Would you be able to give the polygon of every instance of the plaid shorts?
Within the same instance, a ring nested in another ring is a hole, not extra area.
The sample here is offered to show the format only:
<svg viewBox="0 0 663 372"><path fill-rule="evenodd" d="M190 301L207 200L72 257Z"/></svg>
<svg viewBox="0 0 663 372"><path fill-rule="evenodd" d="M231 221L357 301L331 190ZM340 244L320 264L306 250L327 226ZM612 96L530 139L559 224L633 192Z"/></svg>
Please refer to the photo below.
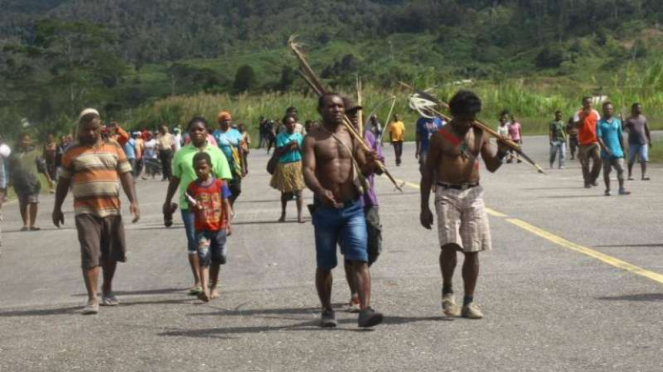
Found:
<svg viewBox="0 0 663 372"><path fill-rule="evenodd" d="M435 205L438 218L438 231L440 246L455 244L459 246L463 252L477 252L491 249L491 242L490 229L483 199L483 188L479 185L463 190L448 188L438 185L436 189Z"/></svg>

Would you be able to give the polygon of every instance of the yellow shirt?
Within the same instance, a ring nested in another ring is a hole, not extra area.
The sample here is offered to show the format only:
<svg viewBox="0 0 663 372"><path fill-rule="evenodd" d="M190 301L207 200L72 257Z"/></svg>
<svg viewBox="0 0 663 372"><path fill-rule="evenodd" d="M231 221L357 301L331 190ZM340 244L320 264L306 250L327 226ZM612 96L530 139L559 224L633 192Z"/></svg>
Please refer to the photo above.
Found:
<svg viewBox="0 0 663 372"><path fill-rule="evenodd" d="M405 127L403 122L401 121L395 121L397 122L392 122L389 128L389 130L391 137L391 141L394 142L400 142L404 141Z"/></svg>

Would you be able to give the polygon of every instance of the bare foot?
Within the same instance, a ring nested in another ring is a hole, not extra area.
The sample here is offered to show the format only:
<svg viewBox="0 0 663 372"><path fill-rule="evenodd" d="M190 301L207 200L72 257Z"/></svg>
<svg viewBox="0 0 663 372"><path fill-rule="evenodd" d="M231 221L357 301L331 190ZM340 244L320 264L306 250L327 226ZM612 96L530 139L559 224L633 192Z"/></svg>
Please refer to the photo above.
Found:
<svg viewBox="0 0 663 372"><path fill-rule="evenodd" d="M197 296L199 297L197 298L206 303L209 302L210 298L209 290L205 289Z"/></svg>
<svg viewBox="0 0 663 372"><path fill-rule="evenodd" d="M210 300L213 299L219 298L220 296L218 289L215 287L211 289Z"/></svg>
<svg viewBox="0 0 663 372"><path fill-rule="evenodd" d="M278 220L278 222L285 222L285 217L283 214Z"/></svg>

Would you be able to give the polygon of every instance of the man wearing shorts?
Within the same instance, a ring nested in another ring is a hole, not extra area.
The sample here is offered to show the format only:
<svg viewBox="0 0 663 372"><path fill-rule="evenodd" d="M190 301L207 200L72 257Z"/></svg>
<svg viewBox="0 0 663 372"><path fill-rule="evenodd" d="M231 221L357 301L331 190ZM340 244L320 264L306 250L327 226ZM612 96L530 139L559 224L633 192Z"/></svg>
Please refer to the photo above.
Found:
<svg viewBox="0 0 663 372"><path fill-rule="evenodd" d="M438 218L438 229L441 252L439 260L443 279L442 298L442 307L446 316L461 316L472 319L479 319L484 316L474 301L474 294L479 272L479 252L491 249L491 240L489 226L483 199L483 190L479 183L479 155L484 161L489 172L495 172L501 165L507 151L500 146L496 152L485 134L479 129L471 127L481 108L481 101L474 93L467 91L459 91L450 102L450 110L455 119L432 136L421 182L421 224L427 229L431 229L433 224L433 215L428 204L432 186L436 182L435 206ZM452 283L453 276L457 261L457 250L466 255L462 270L465 294L462 310L456 305Z"/></svg>
<svg viewBox="0 0 663 372"><path fill-rule="evenodd" d="M641 179L645 181L651 180L646 173L647 169L648 153L651 146L651 137L647 119L642 113L642 106L638 103L633 103L631 111L631 116L625 121L624 129L628 131L629 152L628 169L628 179L633 181L632 172L633 166L637 156L641 165Z"/></svg>
<svg viewBox="0 0 663 372"><path fill-rule="evenodd" d="M322 306L321 327L335 327L337 323L331 303L332 277L332 269L337 266L336 246L339 241L347 260L352 261L352 268L358 291L360 311L358 322L359 327L372 327L382 322L383 316L370 307L370 274L368 266L367 237L366 219L364 215L360 197L366 186L361 177L373 173L377 155L373 152L364 152L343 124L344 112L344 105L342 97L332 92L319 97L318 110L323 119L323 124L305 137L303 148L303 172L306 185L314 192L314 200L312 216L315 233L317 263L316 286Z"/></svg>
<svg viewBox="0 0 663 372"><path fill-rule="evenodd" d="M133 222L137 222L140 214L130 165L119 143L113 140L103 140L101 134L101 120L98 112L93 109L86 109L81 113L77 132L79 143L69 148L65 153L62 160L62 169L56 191L56 198L52 217L54 225L59 228L65 222L61 207L71 186L74 196L75 221L81 250L83 275L89 300L81 313L86 314L97 314L99 307L97 295L99 273L103 267L102 304L108 306L115 306L120 304L112 290L112 282L118 261L126 263L126 247L119 195L118 178L130 203L129 211L134 215Z"/></svg>

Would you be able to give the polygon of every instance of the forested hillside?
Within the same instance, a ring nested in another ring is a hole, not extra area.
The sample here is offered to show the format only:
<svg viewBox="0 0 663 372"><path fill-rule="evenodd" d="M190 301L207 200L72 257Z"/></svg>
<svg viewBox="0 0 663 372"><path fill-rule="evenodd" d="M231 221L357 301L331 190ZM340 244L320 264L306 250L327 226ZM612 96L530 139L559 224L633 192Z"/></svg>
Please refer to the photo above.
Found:
<svg viewBox="0 0 663 372"><path fill-rule="evenodd" d="M380 1L356 0L325 1L315 0L159 0L0 0L0 44L0 119L3 131L12 131L8 124L23 118L56 129L67 123L83 105L94 105L117 117L126 111L170 95L207 94L299 90L304 88L293 75L294 61L286 56L285 43L289 36L297 33L309 52L312 63L331 86L348 86L357 73L378 88L387 89L400 79L430 86L459 80L490 81L500 84L518 77L534 81L541 89L584 90L601 93L609 85L642 85L648 79L658 80L661 69L653 65L660 58L663 43L658 24L663 18L663 0L384 0Z"/></svg>

